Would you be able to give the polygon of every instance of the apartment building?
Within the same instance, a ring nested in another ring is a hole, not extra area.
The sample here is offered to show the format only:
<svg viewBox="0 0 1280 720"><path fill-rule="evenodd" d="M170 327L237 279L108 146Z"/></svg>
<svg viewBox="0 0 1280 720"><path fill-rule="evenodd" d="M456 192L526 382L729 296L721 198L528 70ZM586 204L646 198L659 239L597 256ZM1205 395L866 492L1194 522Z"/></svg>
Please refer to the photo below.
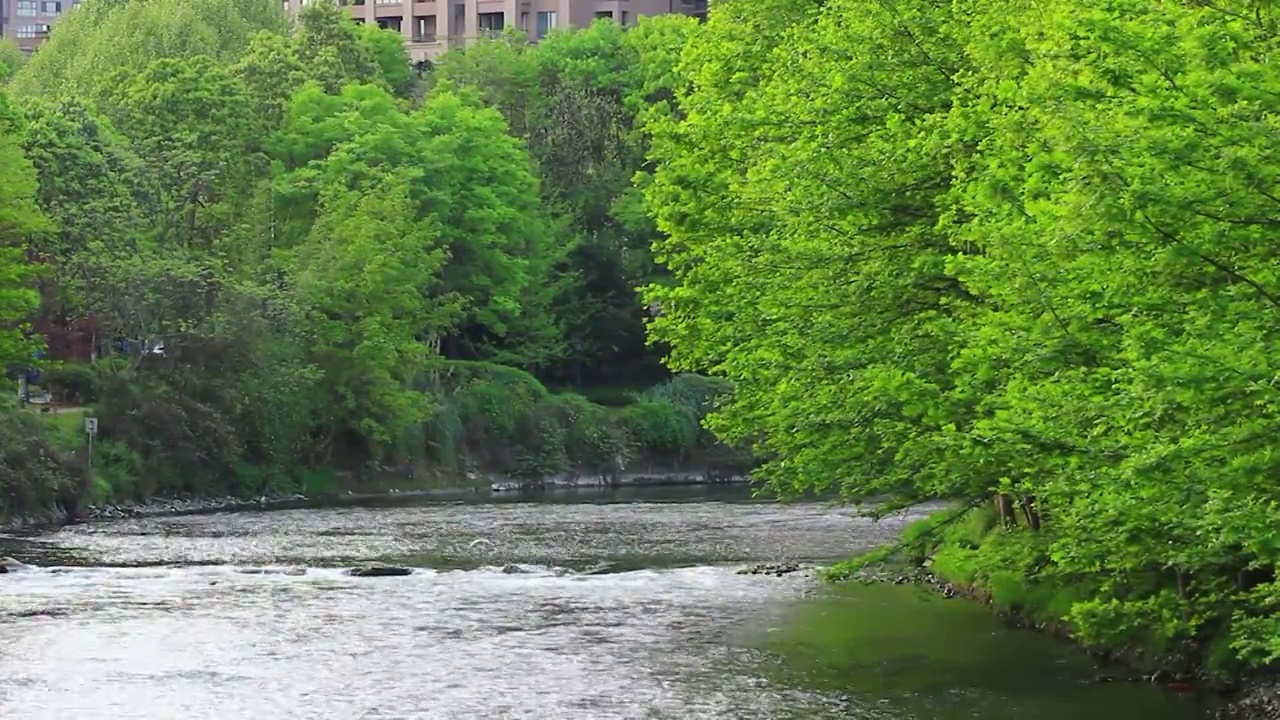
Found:
<svg viewBox="0 0 1280 720"><path fill-rule="evenodd" d="M29 53L47 37L51 27L62 14L79 4L79 0L0 0L0 36L15 40L20 48Z"/></svg>
<svg viewBox="0 0 1280 720"><path fill-rule="evenodd" d="M705 16L708 0L338 0L358 20L402 33L412 61L433 59L444 51L465 45L469 40L496 35L513 25L535 42L553 29L585 26L602 17L624 25L633 24L638 17L671 13ZM295 11L302 5L313 0L283 0L286 11Z"/></svg>
<svg viewBox="0 0 1280 720"><path fill-rule="evenodd" d="M468 40L495 35L512 26L519 28L534 42L556 28L582 27L601 17L628 26L642 16L676 13L705 17L708 0L338 0L358 20L399 32L403 35L410 57L415 62L432 59L449 49L463 46ZM23 50L31 51L47 37L50 29L60 15L78 4L80 0L0 0L0 35L14 39ZM285 12L295 12L303 5L317 0L281 0Z"/></svg>

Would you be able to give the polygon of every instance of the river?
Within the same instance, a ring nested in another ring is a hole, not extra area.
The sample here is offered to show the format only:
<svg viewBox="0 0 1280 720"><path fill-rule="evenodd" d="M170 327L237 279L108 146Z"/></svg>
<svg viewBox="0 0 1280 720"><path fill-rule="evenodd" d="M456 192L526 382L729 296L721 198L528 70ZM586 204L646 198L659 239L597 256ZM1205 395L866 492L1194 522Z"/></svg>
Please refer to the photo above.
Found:
<svg viewBox="0 0 1280 720"><path fill-rule="evenodd" d="M0 717L6 720L259 720L581 718L589 720L669 719L1066 720L1196 719L1209 717L1199 700L1138 684L1094 682L1100 671L1076 650L1044 636L1004 629L983 608L898 586L823 587L806 575L767 577L735 574L746 563L777 560L825 562L882 542L919 512L872 524L852 511L817 503L785 505L750 500L737 489L666 489L547 495L535 501L431 502L401 497L363 506L202 515L93 523L30 537L0 539L0 550L42 568L0 577ZM371 559L419 567L410 577L355 578L341 569ZM306 575L245 574L246 568L307 566ZM611 562L608 574L559 574L553 569L597 567ZM525 572L503 573L508 563L520 564Z"/></svg>

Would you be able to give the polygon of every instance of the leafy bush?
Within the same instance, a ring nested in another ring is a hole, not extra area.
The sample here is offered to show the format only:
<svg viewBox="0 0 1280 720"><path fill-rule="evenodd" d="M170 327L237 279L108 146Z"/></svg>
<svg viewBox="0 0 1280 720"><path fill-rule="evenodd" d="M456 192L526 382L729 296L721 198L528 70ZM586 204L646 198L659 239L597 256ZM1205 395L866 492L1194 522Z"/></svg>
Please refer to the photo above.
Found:
<svg viewBox="0 0 1280 720"><path fill-rule="evenodd" d="M15 409L2 409L0 413L0 518L22 515L36 515L48 512L60 505L69 509L75 505L80 491L73 466L43 437L47 429L31 414Z"/></svg>
<svg viewBox="0 0 1280 720"><path fill-rule="evenodd" d="M697 421L723 389L723 385L695 376L683 376L652 391L632 395L630 404L620 409L607 408L577 393L550 394L535 377L514 368L478 362L449 362L434 391L440 398L440 406L423 431L433 460L443 466L457 469L461 460L524 477L545 477L569 471L608 474L620 473L637 454L673 461L683 459L698 448L702 435Z"/></svg>
<svg viewBox="0 0 1280 720"><path fill-rule="evenodd" d="M629 406L622 411L623 424L629 436L644 453L657 457L675 459L682 458L695 449L698 443L699 429L696 418L684 407L658 400L646 400Z"/></svg>
<svg viewBox="0 0 1280 720"><path fill-rule="evenodd" d="M131 382L121 378L104 387L100 410L102 439L120 442L138 455L136 494L141 498L156 494L220 494L236 491L235 471L244 454L242 442L229 418L212 406L193 397L178 394L161 385Z"/></svg>
<svg viewBox="0 0 1280 720"><path fill-rule="evenodd" d="M691 373L680 373L667 382L646 390L640 397L641 400L665 402L683 409L699 423L713 411L718 403L729 396L732 390L732 383L722 378L713 378Z"/></svg>
<svg viewBox="0 0 1280 720"><path fill-rule="evenodd" d="M54 364L42 372L42 383L58 401L77 404L95 403L99 394L99 379L95 370L90 366L70 364Z"/></svg>
<svg viewBox="0 0 1280 720"><path fill-rule="evenodd" d="M550 397L545 405L545 411L554 414L566 429L565 442L567 456L571 464L585 471L607 475L622 471L634 455L630 438L625 429L607 409L591 402L585 396L569 393Z"/></svg>
<svg viewBox="0 0 1280 720"><path fill-rule="evenodd" d="M489 363L467 362L450 363L446 374L447 382L457 388L453 396L464 424L496 439L512 439L522 416L534 408L547 394L545 387L533 376L518 369Z"/></svg>
<svg viewBox="0 0 1280 720"><path fill-rule="evenodd" d="M142 469L142 460L139 454L120 441L108 440L95 441L93 464L93 483L90 500L96 504L142 499L136 484Z"/></svg>

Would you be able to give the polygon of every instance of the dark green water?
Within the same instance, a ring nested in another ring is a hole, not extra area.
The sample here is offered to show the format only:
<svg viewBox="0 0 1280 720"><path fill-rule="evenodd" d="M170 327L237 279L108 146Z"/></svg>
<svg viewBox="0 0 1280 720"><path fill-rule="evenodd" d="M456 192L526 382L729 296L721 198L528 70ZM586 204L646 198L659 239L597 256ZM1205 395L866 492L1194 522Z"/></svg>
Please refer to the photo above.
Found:
<svg viewBox="0 0 1280 720"><path fill-rule="evenodd" d="M1175 693L1143 683L1098 681L1108 672L1071 644L1044 635L1005 626L984 607L911 586L850 584L825 588L814 597L796 604L785 620L764 644L776 656L769 674L777 683L848 695L847 706L851 717L1012 720L1189 720L1209 717L1214 702L1207 698Z"/></svg>

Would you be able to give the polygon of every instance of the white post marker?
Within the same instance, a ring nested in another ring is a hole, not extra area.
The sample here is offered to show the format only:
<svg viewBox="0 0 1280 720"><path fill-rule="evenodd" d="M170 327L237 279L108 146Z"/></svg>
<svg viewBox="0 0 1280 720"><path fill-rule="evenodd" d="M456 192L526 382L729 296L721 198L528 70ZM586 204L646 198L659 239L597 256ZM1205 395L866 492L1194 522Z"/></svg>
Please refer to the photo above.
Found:
<svg viewBox="0 0 1280 720"><path fill-rule="evenodd" d="M94 417L85 417L85 431L88 436L88 464L90 472L92 478L92 460L94 439L98 431L98 418Z"/></svg>

